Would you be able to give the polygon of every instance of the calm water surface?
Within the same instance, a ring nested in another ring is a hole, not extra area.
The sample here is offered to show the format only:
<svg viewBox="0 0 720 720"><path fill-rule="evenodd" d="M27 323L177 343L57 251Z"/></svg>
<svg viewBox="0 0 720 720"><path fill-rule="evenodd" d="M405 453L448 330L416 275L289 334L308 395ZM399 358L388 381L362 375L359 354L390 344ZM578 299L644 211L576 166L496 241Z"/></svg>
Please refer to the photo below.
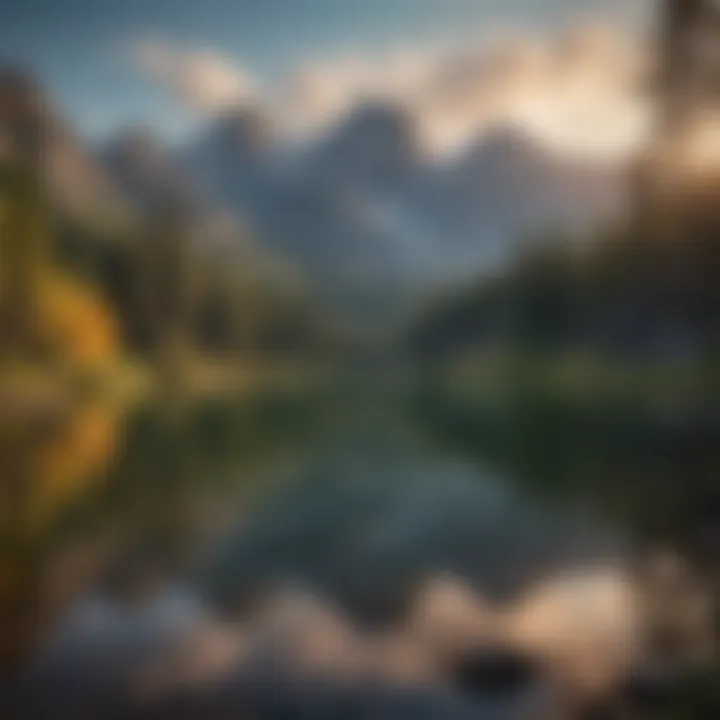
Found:
<svg viewBox="0 0 720 720"><path fill-rule="evenodd" d="M635 562L644 526L597 492L560 493L485 450L484 437L443 425L442 432L403 404L364 399L341 403L268 398L251 402L232 400L144 408L125 415L91 405L54 427L4 440L2 450L8 472L2 583L4 694L17 716L104 717L144 711L152 718L162 711L143 706L154 670L185 651L196 658L210 651L215 679L232 677L234 653L246 637L235 629L273 597L285 597L309 628L319 618L317 637L338 616L366 637L403 626L418 589L434 578L500 607L510 606L549 578L616 571ZM200 694L209 717L233 717L249 708L259 717L348 717L420 717L473 717L536 717L539 700L520 693L512 701L473 697L423 684L373 682L362 690L346 678L313 694L283 666L283 671L258 673L250 686L235 673L236 682ZM194 684L178 670L166 679L167 694ZM573 483L591 482L582 463L574 462ZM281 673L285 680L282 703L275 682ZM190 715L191 701L180 704Z"/></svg>

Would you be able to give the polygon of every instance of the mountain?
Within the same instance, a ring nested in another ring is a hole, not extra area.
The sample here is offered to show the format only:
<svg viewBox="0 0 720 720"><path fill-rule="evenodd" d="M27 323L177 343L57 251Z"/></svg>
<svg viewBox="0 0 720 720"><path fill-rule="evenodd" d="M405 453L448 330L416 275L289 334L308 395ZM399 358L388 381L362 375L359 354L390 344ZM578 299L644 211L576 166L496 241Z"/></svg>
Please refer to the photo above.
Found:
<svg viewBox="0 0 720 720"><path fill-rule="evenodd" d="M50 199L58 212L72 221L104 231L113 231L132 222L132 208L98 160L87 150L71 127L58 116L45 96L33 79L20 71L7 68L0 70L0 159L22 158L39 165Z"/></svg>
<svg viewBox="0 0 720 720"><path fill-rule="evenodd" d="M623 194L622 169L563 157L540 145L518 128L506 127L484 134L456 157L444 160L427 154L417 128L418 118L392 102L361 102L322 136L303 146L283 144L268 116L258 109L237 107L214 119L183 147L170 147L147 129L127 129L95 153L80 142L71 128L61 121L36 85L21 73L0 72L0 157L17 152L41 159L50 194L59 210L72 218L94 223L130 217L137 220L169 207L186 209L208 246L239 247L251 237L267 252L301 268L323 299L340 308L385 314L434 284L448 282L507 259L522 241L549 230L579 230L619 210Z"/></svg>
<svg viewBox="0 0 720 720"><path fill-rule="evenodd" d="M236 209L250 215L255 214L264 200L270 162L276 143L270 119L257 109L241 107L227 110L210 124L190 145L183 153L186 165L191 168L200 186L219 203Z"/></svg>
<svg viewBox="0 0 720 720"><path fill-rule="evenodd" d="M396 194L415 179L425 160L414 118L408 111L391 103L367 102L361 104L323 141L311 152L306 166L308 173L315 182L330 188L341 188L346 192L363 192L371 194Z"/></svg>
<svg viewBox="0 0 720 720"><path fill-rule="evenodd" d="M222 206L248 219L264 243L305 269L328 296L354 307L378 307L462 274L470 274L510 256L521 238L551 230L574 231L619 210L622 193L621 170L561 156L545 148L517 127L503 127L482 135L455 159L445 161L428 156L418 134L416 117L392 102L362 102L315 143L291 150L279 143L267 116L246 108L231 110L209 125L184 154L186 165L209 195Z"/></svg>
<svg viewBox="0 0 720 720"><path fill-rule="evenodd" d="M420 212L450 259L455 254L458 266L501 261L518 248L518 244L547 231L578 232L595 222L619 212L623 195L622 169L563 157L543 147L517 127L502 127L480 137L458 158L433 172L416 201Z"/></svg>
<svg viewBox="0 0 720 720"><path fill-rule="evenodd" d="M406 204L410 189L424 170L424 161L413 117L393 104L362 103L346 118L287 165L276 164L273 198L264 215L266 232L280 251L287 253L318 277L328 295L341 307L350 308L356 316L386 312L396 306L414 281L413 266L421 253L409 227Z"/></svg>
<svg viewBox="0 0 720 720"><path fill-rule="evenodd" d="M110 141L101 152L103 164L117 185L145 216L179 206L186 207L198 205L202 202L197 182L189 168L185 167L172 149L168 147L148 128L130 128L123 131Z"/></svg>

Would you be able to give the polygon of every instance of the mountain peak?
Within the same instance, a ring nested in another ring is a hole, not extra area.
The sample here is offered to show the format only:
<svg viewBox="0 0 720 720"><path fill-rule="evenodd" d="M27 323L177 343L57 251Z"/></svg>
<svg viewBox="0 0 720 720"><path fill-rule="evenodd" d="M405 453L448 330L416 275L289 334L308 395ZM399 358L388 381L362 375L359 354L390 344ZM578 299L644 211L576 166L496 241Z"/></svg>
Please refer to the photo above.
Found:
<svg viewBox="0 0 720 720"><path fill-rule="evenodd" d="M217 117L210 129L209 134L213 138L215 143L222 145L223 150L231 153L237 157L245 159L264 155L273 143L273 134L272 122L269 117L258 108L250 107L236 107L227 110Z"/></svg>
<svg viewBox="0 0 720 720"><path fill-rule="evenodd" d="M385 192L409 180L423 160L415 119L403 106L389 102L369 101L359 105L316 150L312 164L318 177L338 187L350 186Z"/></svg>
<svg viewBox="0 0 720 720"><path fill-rule="evenodd" d="M32 158L39 156L44 138L44 131L46 107L42 91L33 77L22 70L8 66L0 68L0 158L7 158L19 154Z"/></svg>
<svg viewBox="0 0 720 720"><path fill-rule="evenodd" d="M369 101L358 105L337 130L331 141L336 146L351 145L360 152L371 152L375 154L383 152L394 152L413 153L417 146L417 132L413 115L402 106L391 102Z"/></svg>
<svg viewBox="0 0 720 720"><path fill-rule="evenodd" d="M196 193L189 175L173 153L153 131L143 126L123 129L106 147L103 154L105 164L117 183L136 206L144 211L156 211L169 205L186 205L191 203Z"/></svg>
<svg viewBox="0 0 720 720"><path fill-rule="evenodd" d="M503 165L515 159L535 160L542 163L547 160L550 153L526 130L515 124L502 124L483 134L473 142L464 154L461 162L464 164Z"/></svg>
<svg viewBox="0 0 720 720"><path fill-rule="evenodd" d="M130 171L148 176L153 174L167 172L173 163L171 152L154 132L143 126L126 128L119 132L105 147L103 152L106 162L111 165L113 170Z"/></svg>
<svg viewBox="0 0 720 720"><path fill-rule="evenodd" d="M41 87L29 73L10 67L2 67L0 71L0 158L15 158L34 167L41 173L50 198L57 211L72 220L88 224L101 231L125 226L131 219L129 209L100 164L80 141L70 126L54 112Z"/></svg>
<svg viewBox="0 0 720 720"><path fill-rule="evenodd" d="M30 74L18 68L11 66L1 66L0 72L0 108L4 114L18 106L38 108L42 106L42 92L34 77Z"/></svg>

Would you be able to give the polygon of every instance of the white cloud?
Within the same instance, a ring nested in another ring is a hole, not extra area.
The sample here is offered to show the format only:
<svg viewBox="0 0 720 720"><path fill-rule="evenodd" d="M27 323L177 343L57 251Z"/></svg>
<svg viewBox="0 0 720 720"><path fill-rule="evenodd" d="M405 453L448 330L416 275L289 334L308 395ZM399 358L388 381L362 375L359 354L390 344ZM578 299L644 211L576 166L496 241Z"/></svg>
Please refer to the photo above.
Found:
<svg viewBox="0 0 720 720"><path fill-rule="evenodd" d="M132 45L130 52L131 58L137 68L171 91L176 98L193 111L205 114L212 114L230 106L255 101L257 94L254 81L249 73L232 61L211 50L186 50L160 40L144 40Z"/></svg>
<svg viewBox="0 0 720 720"><path fill-rule="evenodd" d="M406 48L373 55L351 54L310 61L290 69L278 82L259 91L249 72L229 59L212 52L184 52L158 42L140 44L133 50L137 65L155 79L168 86L192 108L210 112L238 103L254 102L267 110L277 127L293 136L319 133L351 111L352 107L364 99L387 99L404 104L417 119L420 132L430 147L444 152L458 149L486 129L502 122L518 123L560 150L617 157L627 155L645 134L650 115L647 102L637 90L647 68L647 55L632 38L605 27L584 24L552 37L520 33L458 47Z"/></svg>

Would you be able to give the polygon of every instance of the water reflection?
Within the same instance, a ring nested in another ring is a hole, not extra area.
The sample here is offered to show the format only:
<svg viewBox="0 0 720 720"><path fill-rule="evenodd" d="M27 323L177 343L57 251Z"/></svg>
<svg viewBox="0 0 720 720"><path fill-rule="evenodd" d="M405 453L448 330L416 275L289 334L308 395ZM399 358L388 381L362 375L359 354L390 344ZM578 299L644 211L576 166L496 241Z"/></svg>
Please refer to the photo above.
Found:
<svg viewBox="0 0 720 720"><path fill-rule="evenodd" d="M385 413L386 409L339 417L318 451L303 468L294 468L294 480L255 511L220 550L204 578L212 598L226 606L243 605L243 598L289 580L317 588L365 622L391 621L402 611L409 592L431 572L446 572L466 578L492 597L507 597L552 568L618 560L624 555L622 530L606 526L590 513L545 507L484 467L432 449L402 415Z"/></svg>
<svg viewBox="0 0 720 720"><path fill-rule="evenodd" d="M235 496L230 506L237 509L240 495L263 482L264 466L279 447L283 462L293 462L286 440L301 446L307 432L297 430L304 420L292 403L268 401L259 409L248 405L223 402L193 409L180 404L143 407L130 411L107 402L82 402L67 411L21 424L14 422L0 428L0 460L2 464L0 560L0 616L3 628L0 656L5 669L24 659L58 614L80 593L98 584L133 595L161 584L194 548L194 533L211 528L224 506L216 498L226 490Z"/></svg>
<svg viewBox="0 0 720 720"><path fill-rule="evenodd" d="M119 428L117 411L110 406L86 403L74 408L69 415L24 425L16 423L0 427L0 455L3 469L2 488L3 493L0 552L0 613L5 628L0 645L0 665L5 666L15 660L41 631L49 618L77 584L83 584L84 566L91 563L94 548L70 548L58 539L59 530L77 504L97 491L97 481L104 476L116 450Z"/></svg>
<svg viewBox="0 0 720 720"><path fill-rule="evenodd" d="M589 493L541 494L512 463L500 464L496 452L480 452L481 461L464 451L436 448L407 412L380 402L336 403L321 399L265 397L252 402L231 400L143 407L123 416L107 408L85 407L61 424L2 447L14 503L3 542L2 618L15 632L5 634L4 659L14 670L5 686L16 716L81 717L218 717L248 713L257 717L346 717L353 712L374 717L538 717L538 713L570 713L618 694L629 679L665 677L711 653L711 605L705 577L678 556L665 554L650 565L639 551L640 524ZM53 595L52 585L64 589L63 598Z"/></svg>

